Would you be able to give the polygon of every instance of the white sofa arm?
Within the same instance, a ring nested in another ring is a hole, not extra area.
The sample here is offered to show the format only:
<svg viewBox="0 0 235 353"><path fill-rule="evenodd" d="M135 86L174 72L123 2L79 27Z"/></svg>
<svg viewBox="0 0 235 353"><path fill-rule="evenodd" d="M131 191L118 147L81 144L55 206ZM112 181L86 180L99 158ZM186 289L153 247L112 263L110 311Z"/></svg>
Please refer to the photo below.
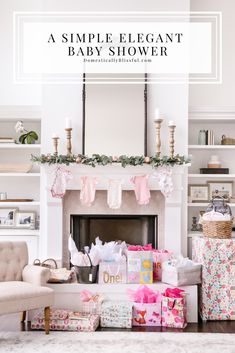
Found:
<svg viewBox="0 0 235 353"><path fill-rule="evenodd" d="M50 277L50 271L48 268L39 266L31 265L26 265L24 268L22 273L23 281L26 282L40 286L45 286Z"/></svg>

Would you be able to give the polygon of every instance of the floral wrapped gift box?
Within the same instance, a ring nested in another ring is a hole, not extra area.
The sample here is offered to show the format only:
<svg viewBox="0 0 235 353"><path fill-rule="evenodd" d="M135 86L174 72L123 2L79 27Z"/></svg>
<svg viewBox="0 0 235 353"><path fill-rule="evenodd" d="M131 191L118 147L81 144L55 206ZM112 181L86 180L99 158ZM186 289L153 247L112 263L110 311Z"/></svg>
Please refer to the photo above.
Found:
<svg viewBox="0 0 235 353"><path fill-rule="evenodd" d="M193 259L198 262L202 263L202 282L199 293L200 303L200 313L203 320L235 320L235 240L231 239L218 239L210 238L196 237L193 240Z"/></svg>
<svg viewBox="0 0 235 353"><path fill-rule="evenodd" d="M62 310L56 309L58 310L52 309L50 316L50 330L71 331L76 331L87 332L94 331L98 328L99 324L99 315L85 315L78 312L74 312L67 310ZM44 313L40 310L34 317L31 323L31 329L45 329Z"/></svg>
<svg viewBox="0 0 235 353"><path fill-rule="evenodd" d="M101 327L125 328L131 328L132 326L132 307L133 307L132 303L130 303L126 301L104 301L101 306Z"/></svg>

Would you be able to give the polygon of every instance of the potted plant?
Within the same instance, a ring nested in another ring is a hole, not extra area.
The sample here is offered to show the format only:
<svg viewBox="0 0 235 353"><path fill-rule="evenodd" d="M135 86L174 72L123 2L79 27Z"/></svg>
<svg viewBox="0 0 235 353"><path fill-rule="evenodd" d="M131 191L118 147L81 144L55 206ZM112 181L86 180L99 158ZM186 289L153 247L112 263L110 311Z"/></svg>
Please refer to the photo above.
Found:
<svg viewBox="0 0 235 353"><path fill-rule="evenodd" d="M15 129L17 133L21 133L23 135L20 135L19 140L20 143L23 144L33 144L38 140L38 136L36 132L34 131L29 131L24 128L23 123L22 121L18 121L15 126Z"/></svg>

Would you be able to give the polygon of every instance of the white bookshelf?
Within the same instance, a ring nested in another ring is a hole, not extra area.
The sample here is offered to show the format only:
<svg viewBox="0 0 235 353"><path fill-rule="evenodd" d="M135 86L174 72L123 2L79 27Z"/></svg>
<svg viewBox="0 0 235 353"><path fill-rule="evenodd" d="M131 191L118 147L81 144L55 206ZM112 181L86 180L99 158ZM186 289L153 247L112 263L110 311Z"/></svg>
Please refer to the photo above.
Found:
<svg viewBox="0 0 235 353"><path fill-rule="evenodd" d="M191 165L188 171L188 184L203 185L212 180L220 182L225 181L234 181L234 186L233 193L235 196L235 168L234 157L235 145L221 145L222 134L235 139L235 107L225 107L224 109L220 110L215 107L204 108L194 107L189 110L189 133L188 152L192 159ZM198 217L200 211L204 211L208 205L209 201L207 203L201 202L188 202L188 238L191 239L197 235L203 235L199 232L193 232L190 230L192 225L192 217L194 216ZM223 167L225 168L229 168L229 174L200 174L200 168L206 168L211 155L218 155ZM215 137L215 145L198 145L198 134L201 129L206 130L213 130ZM234 215L235 215L235 203L229 203L230 206ZM188 250L190 255L190 248L190 241ZM233 237L235 237L235 232L233 232Z"/></svg>
<svg viewBox="0 0 235 353"><path fill-rule="evenodd" d="M14 127L17 121L23 121L25 127L28 131L32 130L38 132L39 140L34 144L4 143L0 143L0 164L23 164L30 163L31 154L39 154L41 149L41 107L37 106L0 106L0 136L14 138L17 142L19 135L16 134ZM0 208L14 208L18 211L27 212L35 212L38 217L40 214L40 166L33 166L29 173L0 173L1 192L6 192L8 199L33 199L33 202L0 202ZM0 241L5 240L19 240L27 242L30 254L30 258L35 258L37 255L38 243L38 239L40 235L40 230L36 229L10 228L0 228Z"/></svg>

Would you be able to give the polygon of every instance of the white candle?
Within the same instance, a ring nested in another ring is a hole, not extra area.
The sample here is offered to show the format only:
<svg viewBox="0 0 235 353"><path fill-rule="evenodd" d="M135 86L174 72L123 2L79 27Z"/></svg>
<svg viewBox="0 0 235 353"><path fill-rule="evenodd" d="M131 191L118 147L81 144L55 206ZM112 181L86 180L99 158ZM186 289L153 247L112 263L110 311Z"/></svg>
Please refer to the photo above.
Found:
<svg viewBox="0 0 235 353"><path fill-rule="evenodd" d="M71 119L70 118L66 118L66 128L72 128Z"/></svg>
<svg viewBox="0 0 235 353"><path fill-rule="evenodd" d="M52 138L58 138L58 134L57 133L53 133L52 136Z"/></svg>
<svg viewBox="0 0 235 353"><path fill-rule="evenodd" d="M174 126L175 126L175 122L172 120L170 121L169 121L168 125L169 127Z"/></svg>
<svg viewBox="0 0 235 353"><path fill-rule="evenodd" d="M155 111L155 119L159 119L160 117L160 113L159 108L156 108Z"/></svg>

